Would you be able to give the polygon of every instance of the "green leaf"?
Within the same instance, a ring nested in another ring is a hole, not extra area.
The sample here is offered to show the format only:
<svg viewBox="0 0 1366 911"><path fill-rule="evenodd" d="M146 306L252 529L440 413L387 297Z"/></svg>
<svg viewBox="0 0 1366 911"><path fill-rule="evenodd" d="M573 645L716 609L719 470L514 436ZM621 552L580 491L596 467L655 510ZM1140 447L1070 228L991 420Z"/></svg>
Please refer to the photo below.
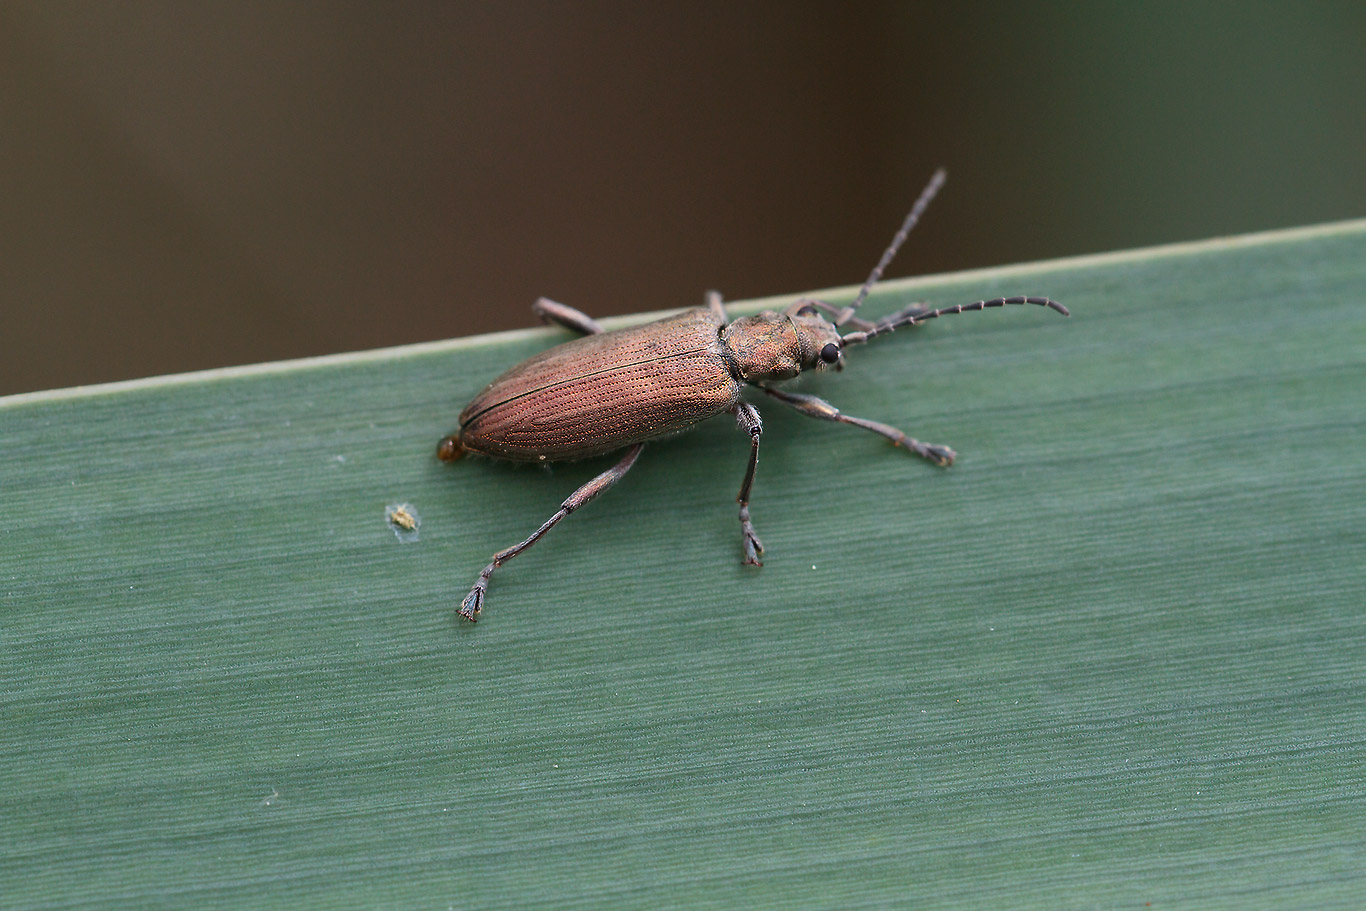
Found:
<svg viewBox="0 0 1366 911"><path fill-rule="evenodd" d="M752 512L768 551L763 569L743 568L735 504L749 444L728 416L647 449L628 477L497 574L480 624L457 623L452 610L493 551L523 538L610 459L543 470L472 460L444 466L433 455L465 401L501 370L567 335L548 329L0 400L0 904L9 907L825 907L1258 908L1358 906L1366 884L1366 221L1199 244L885 284L865 308L876 316L916 298L951 304L1002 294L1049 294L1072 307L1071 320L1033 307L954 316L850 352L849 368L799 383L848 411L959 449L959 464L938 470L857 429L813 421L759 397L767 421ZM418 541L400 542L385 515L398 502L417 509Z"/></svg>

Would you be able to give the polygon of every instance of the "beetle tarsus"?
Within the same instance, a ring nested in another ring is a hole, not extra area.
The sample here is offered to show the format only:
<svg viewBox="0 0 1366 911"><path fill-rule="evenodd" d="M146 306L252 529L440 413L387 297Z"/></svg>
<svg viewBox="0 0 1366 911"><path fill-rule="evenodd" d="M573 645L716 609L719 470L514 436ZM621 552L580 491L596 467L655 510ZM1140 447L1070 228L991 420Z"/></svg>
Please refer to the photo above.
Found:
<svg viewBox="0 0 1366 911"><path fill-rule="evenodd" d="M744 542L745 558L742 565L763 566L762 561L758 558L764 553L764 547L762 542L758 537L749 515L748 504L743 504L740 510L740 519Z"/></svg>
<svg viewBox="0 0 1366 911"><path fill-rule="evenodd" d="M894 441L895 445L903 446L916 454L941 467L950 467L956 459L957 455L956 451L947 446L923 443L908 437L901 441Z"/></svg>
<svg viewBox="0 0 1366 911"><path fill-rule="evenodd" d="M482 611L485 590L487 585L487 579L482 573L480 579L461 603L460 607L457 611L459 616L471 622L477 622Z"/></svg>

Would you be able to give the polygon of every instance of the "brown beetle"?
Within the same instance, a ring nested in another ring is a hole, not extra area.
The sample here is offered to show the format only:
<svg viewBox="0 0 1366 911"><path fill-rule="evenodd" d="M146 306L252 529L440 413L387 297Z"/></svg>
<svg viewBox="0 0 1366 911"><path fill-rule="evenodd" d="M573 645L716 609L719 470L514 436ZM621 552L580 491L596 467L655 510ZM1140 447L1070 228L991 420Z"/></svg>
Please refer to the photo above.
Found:
<svg viewBox="0 0 1366 911"><path fill-rule="evenodd" d="M535 462L580 459L627 449L619 462L575 491L545 523L525 540L495 554L457 611L470 622L479 619L489 578L497 568L527 548L570 513L613 485L632 467L646 442L679 432L723 412L731 412L751 438L749 462L738 498L746 564L759 565L763 548L750 519L749 502L762 428L759 411L741 397L746 383L809 416L863 427L943 467L953 463L953 449L919 442L889 425L849 416L817 397L778 390L769 384L795 378L802 370L842 369L845 348L898 329L944 315L1013 304L1036 304L1069 315L1065 307L1043 296L999 298L938 309L915 304L872 323L854 315L946 178L943 169L936 172L851 305L841 308L819 300L799 300L781 312L767 311L730 322L718 293L708 292L706 306L640 326L609 332L579 310L542 298L532 308L540 317L586 336L550 349L515 366L488 385L460 414L460 430L440 440L437 453L442 461L453 461L467 451L506 460ZM849 324L855 330L841 335L839 327Z"/></svg>

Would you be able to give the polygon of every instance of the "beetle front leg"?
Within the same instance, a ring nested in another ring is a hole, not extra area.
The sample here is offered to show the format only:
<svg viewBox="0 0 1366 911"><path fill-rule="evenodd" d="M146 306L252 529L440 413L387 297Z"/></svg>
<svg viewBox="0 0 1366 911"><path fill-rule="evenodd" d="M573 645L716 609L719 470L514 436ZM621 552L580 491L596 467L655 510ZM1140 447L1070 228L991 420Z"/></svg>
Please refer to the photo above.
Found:
<svg viewBox="0 0 1366 911"><path fill-rule="evenodd" d="M564 501L560 509L525 540L494 555L490 564L481 571L477 581L458 609L458 615L472 622L477 621L482 610L483 602L490 577L500 566L528 548L562 519L612 486L629 471L645 445L639 442L627 450L625 456L614 466L583 485Z"/></svg>
<svg viewBox="0 0 1366 911"><path fill-rule="evenodd" d="M542 296L533 303L532 310L542 321L559 325L570 330L586 335L602 334L605 330L592 318L575 308L557 302Z"/></svg>
<svg viewBox="0 0 1366 911"><path fill-rule="evenodd" d="M942 467L950 466L956 458L956 451L946 446L923 443L888 425L843 414L834 406L815 396L787 392L767 387L760 387L769 395L809 416L855 426L871 431L891 440L893 444L902 447Z"/></svg>
<svg viewBox="0 0 1366 911"><path fill-rule="evenodd" d="M763 545L756 533L750 518L749 509L749 499L756 470L762 424L759 412L752 404L742 402L733 409L740 427L751 435L751 452L745 477L737 499L740 505L739 515L744 541L745 556L744 565L762 566L759 556L765 551Z"/></svg>

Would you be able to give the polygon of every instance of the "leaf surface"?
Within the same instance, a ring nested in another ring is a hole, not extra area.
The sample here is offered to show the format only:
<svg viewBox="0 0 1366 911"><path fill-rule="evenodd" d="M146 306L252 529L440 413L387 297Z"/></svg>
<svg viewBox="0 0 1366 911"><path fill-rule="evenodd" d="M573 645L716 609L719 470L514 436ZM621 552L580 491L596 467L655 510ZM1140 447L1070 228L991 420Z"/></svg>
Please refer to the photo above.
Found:
<svg viewBox="0 0 1366 911"><path fill-rule="evenodd" d="M483 621L462 626L451 612L491 553L524 537L609 459L542 470L475 460L443 466L433 450L464 404L495 374L567 335L550 329L0 400L0 907L609 907L1258 908L1359 906L1366 880L1366 221L1191 245L884 284L864 308L874 317L918 298L945 304L1004 294L1048 294L1072 308L1071 320L1030 307L956 316L851 351L845 372L802 379L797 388L961 452L957 466L937 470L854 428L813 421L758 396L766 421L752 514L768 549L763 569L743 568L735 503L749 444L729 417L647 448L629 476L494 576ZM402 502L421 518L415 541L400 541L385 513Z"/></svg>

